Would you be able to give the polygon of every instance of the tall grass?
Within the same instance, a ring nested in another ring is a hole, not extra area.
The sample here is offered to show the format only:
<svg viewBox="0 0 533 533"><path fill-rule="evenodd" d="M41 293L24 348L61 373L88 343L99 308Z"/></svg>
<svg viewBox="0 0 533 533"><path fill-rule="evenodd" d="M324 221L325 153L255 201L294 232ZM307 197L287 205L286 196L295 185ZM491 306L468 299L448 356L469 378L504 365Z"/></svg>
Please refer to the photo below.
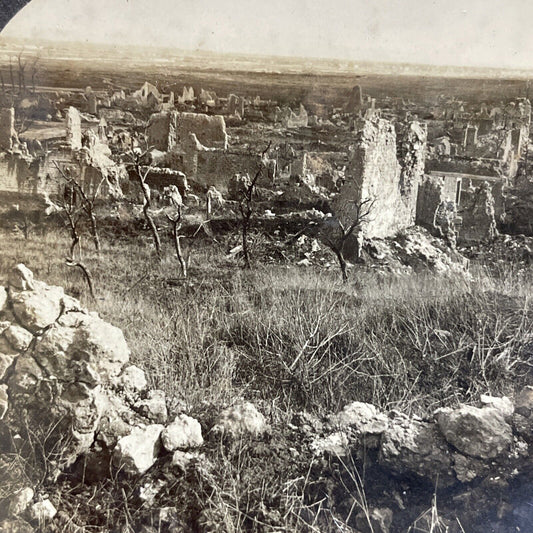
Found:
<svg viewBox="0 0 533 533"><path fill-rule="evenodd" d="M276 403L283 410L306 409L318 412L335 410L352 400L372 402L386 409L397 408L423 415L438 406L476 399L480 393L510 394L528 379L533 317L529 299L532 285L530 273L508 266L495 274L483 267L464 275L443 276L430 273L388 277L367 270L356 271L350 284L338 283L336 272L280 266L259 267L251 272L242 272L234 260L226 258L222 244L197 245L188 284L168 283L180 273L170 247L162 262L154 261L149 239L137 238L115 242L105 239L99 256L87 248L83 259L93 274L97 293L97 302L91 302L81 275L62 264L68 242L61 234L50 232L38 241L5 234L1 236L0 272L5 272L15 262L25 262L41 280L61 285L107 319L123 329L132 351L132 361L146 370L152 384L193 412L207 403L228 403L237 395Z"/></svg>

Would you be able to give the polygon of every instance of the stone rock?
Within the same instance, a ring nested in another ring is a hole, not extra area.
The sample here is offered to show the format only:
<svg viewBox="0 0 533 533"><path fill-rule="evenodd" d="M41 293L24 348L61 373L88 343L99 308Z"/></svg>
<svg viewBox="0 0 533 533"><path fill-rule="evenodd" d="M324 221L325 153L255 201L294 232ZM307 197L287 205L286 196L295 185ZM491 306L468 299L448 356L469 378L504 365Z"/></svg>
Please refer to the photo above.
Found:
<svg viewBox="0 0 533 533"><path fill-rule="evenodd" d="M201 446L203 442L201 427L197 420L184 414L179 414L171 424L164 429L161 436L162 444L167 451L174 451L178 449L183 449Z"/></svg>
<svg viewBox="0 0 533 533"><path fill-rule="evenodd" d="M219 416L212 430L216 434L222 434L228 436L234 437L246 434L250 434L254 436L259 436L265 433L268 428L265 418L251 402L244 402L223 410Z"/></svg>
<svg viewBox="0 0 533 533"><path fill-rule="evenodd" d="M108 391L103 394L103 404L102 413L96 437L101 442L111 450L115 447L119 439L130 434L133 428L142 425L143 419L134 411L118 396Z"/></svg>
<svg viewBox="0 0 533 533"><path fill-rule="evenodd" d="M55 517L57 511L53 504L52 504L49 499L43 500L34 504L30 507L29 514L32 519L42 523L46 521L51 520Z"/></svg>
<svg viewBox="0 0 533 533"><path fill-rule="evenodd" d="M492 407L500 411L505 418L511 418L514 412L514 407L512 402L507 396L501 397L494 397L487 395L481 395L480 400L483 405L488 407Z"/></svg>
<svg viewBox="0 0 533 533"><path fill-rule="evenodd" d="M7 412L9 407L8 388L6 384L2 384L1 386L0 384L0 420L2 420Z"/></svg>
<svg viewBox="0 0 533 533"><path fill-rule="evenodd" d="M25 511L32 500L34 495L34 491L30 487L26 487L16 492L10 499L9 502L9 514L12 516L20 515Z"/></svg>
<svg viewBox="0 0 533 533"><path fill-rule="evenodd" d="M500 410L491 407L479 408L468 406L463 406L458 409L440 409L436 411L435 415L442 433L447 441L459 451L470 456L485 459L495 458L510 446L512 439L512 428L505 420Z"/></svg>
<svg viewBox="0 0 533 533"><path fill-rule="evenodd" d="M11 366L15 360L15 356L13 355L6 354L0 353L0 380L3 380L6 376L8 370Z"/></svg>
<svg viewBox="0 0 533 533"><path fill-rule="evenodd" d="M6 288L2 286L0 286L0 313L6 310L8 302L8 294Z"/></svg>
<svg viewBox="0 0 533 533"><path fill-rule="evenodd" d="M122 438L118 441L113 453L113 461L116 466L126 473L133 475L138 475L147 471L155 462L161 448L161 442L160 437L163 430L164 426L160 424L154 424L141 428L135 428L129 435Z"/></svg>
<svg viewBox="0 0 533 533"><path fill-rule="evenodd" d="M488 470L488 465L483 461L471 457L467 457L458 453L453 453L453 468L458 480L464 483L470 482L477 478L486 474Z"/></svg>
<svg viewBox="0 0 533 533"><path fill-rule="evenodd" d="M173 454L171 464L172 466L177 467L182 471L185 472L187 468L194 460L205 459L205 456L196 452L185 452L181 450L176 450Z"/></svg>
<svg viewBox="0 0 533 533"><path fill-rule="evenodd" d="M33 335L27 330L17 325L13 324L4 331L5 337L9 343L15 350L20 351L24 351L28 348L30 344L33 339Z"/></svg>
<svg viewBox="0 0 533 533"><path fill-rule="evenodd" d="M5 330L9 328L11 324L11 322L7 320L3 320L5 321L0 321L0 334L3 334Z"/></svg>
<svg viewBox="0 0 533 533"><path fill-rule="evenodd" d="M10 272L8 278L8 285L12 288L18 291L25 291L34 289L34 277L33 272L24 265L25 264L20 263L15 266Z"/></svg>
<svg viewBox="0 0 533 533"><path fill-rule="evenodd" d="M61 302L64 295L63 288L50 286L35 283L36 289L31 291L14 292L11 296L11 301L15 315L20 324L31 331L36 332L54 323L60 315L61 309Z"/></svg>
<svg viewBox="0 0 533 533"><path fill-rule="evenodd" d="M379 455L379 461L382 465L390 467L394 471L401 474L408 473L415 473L420 476L434 481L436 473L439 473L441 482L445 481L446 474L451 474L451 458L449 449L436 424L408 418L406 415L396 414L382 436Z"/></svg>
<svg viewBox="0 0 533 533"><path fill-rule="evenodd" d="M362 533L389 533L393 517L393 513L391 509L387 508L373 508L368 511L368 516L363 512L358 513L356 517L356 528Z"/></svg>
<svg viewBox="0 0 533 533"><path fill-rule="evenodd" d="M310 446L311 449L315 455L329 454L334 456L345 457L349 451L349 442L347 434L343 431L338 431L327 436L314 439Z"/></svg>
<svg viewBox="0 0 533 533"><path fill-rule="evenodd" d="M515 400L515 411L516 413L525 417L529 417L533 410L533 386L527 386L522 389L518 395Z"/></svg>
<svg viewBox="0 0 533 533"><path fill-rule="evenodd" d="M386 415L379 412L374 405L360 402L352 402L344 407L343 410L329 417L329 424L334 427L345 428L350 427L360 434L380 434L384 432L388 425L388 419Z"/></svg>
<svg viewBox="0 0 533 533"><path fill-rule="evenodd" d="M124 369L115 381L115 386L120 389L130 392L134 392L138 393L144 391L148 385L144 371L135 365L130 365Z"/></svg>
<svg viewBox="0 0 533 533"><path fill-rule="evenodd" d="M165 394L162 390L152 390L149 391L146 399L135 402L134 409L148 419L153 422L161 424L165 424L168 417Z"/></svg>
<svg viewBox="0 0 533 533"><path fill-rule="evenodd" d="M37 361L51 374L64 381L82 381L93 387L97 385L101 379L108 379L116 376L129 358L129 350L121 330L93 316L79 313L71 313L70 318L76 315L77 323L67 326L59 324L54 324L35 345L33 354Z"/></svg>

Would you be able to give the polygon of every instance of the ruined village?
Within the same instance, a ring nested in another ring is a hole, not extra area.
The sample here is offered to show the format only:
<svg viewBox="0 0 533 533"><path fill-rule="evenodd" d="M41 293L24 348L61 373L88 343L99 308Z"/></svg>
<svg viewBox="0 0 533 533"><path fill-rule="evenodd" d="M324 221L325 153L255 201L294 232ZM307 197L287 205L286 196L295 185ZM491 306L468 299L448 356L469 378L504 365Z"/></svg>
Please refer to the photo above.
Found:
<svg viewBox="0 0 533 533"><path fill-rule="evenodd" d="M112 65L102 78L87 67L62 86L53 80L58 66L23 52L4 56L0 68L0 237L2 245L0 303L0 529L5 532L144 533L275 531L381 533L533 532L533 395L532 356L533 162L529 81L515 79L507 92L504 82L437 78L427 85L405 76L402 91L392 78L348 75L313 81L291 74L276 74L287 86L250 72L248 84L228 69L231 88L209 70L202 78L175 74L145 76L141 68L128 82L114 80Z"/></svg>

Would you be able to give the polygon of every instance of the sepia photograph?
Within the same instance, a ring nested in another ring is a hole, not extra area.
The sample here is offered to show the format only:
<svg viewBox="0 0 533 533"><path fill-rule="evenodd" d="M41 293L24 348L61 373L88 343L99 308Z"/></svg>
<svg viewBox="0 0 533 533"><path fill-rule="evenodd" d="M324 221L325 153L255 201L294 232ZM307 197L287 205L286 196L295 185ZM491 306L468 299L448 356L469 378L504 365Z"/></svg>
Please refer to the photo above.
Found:
<svg viewBox="0 0 533 533"><path fill-rule="evenodd" d="M0 533L533 533L533 147L530 142L533 89L533 1L517 0L0 0Z"/></svg>

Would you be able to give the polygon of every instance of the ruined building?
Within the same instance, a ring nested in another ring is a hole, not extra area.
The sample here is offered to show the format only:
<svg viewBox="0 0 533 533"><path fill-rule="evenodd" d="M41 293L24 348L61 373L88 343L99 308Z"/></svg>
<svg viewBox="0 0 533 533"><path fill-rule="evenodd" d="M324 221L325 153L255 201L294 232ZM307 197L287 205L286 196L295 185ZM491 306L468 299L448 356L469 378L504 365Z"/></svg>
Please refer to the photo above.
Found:
<svg viewBox="0 0 533 533"><path fill-rule="evenodd" d="M162 151L168 151L173 149L178 145L189 142L188 134L194 134L199 142L204 146L208 148L213 148L226 149L228 140L224 118L220 115L210 116L202 114L190 113L180 113L176 111L171 111L153 114L150 119L147 130L148 140L150 146Z"/></svg>
<svg viewBox="0 0 533 533"><path fill-rule="evenodd" d="M356 220L359 206L364 202L371 206L369 216L363 221L362 229L366 237L387 237L415 223L418 186L423 176L427 133L424 127L416 122L410 124L397 147L397 137L393 124L385 119L366 120L358 135L356 146L346 172L346 180L334 202L334 209L340 221L347 227Z"/></svg>
<svg viewBox="0 0 533 533"><path fill-rule="evenodd" d="M15 113L14 108L10 107L11 108L5 108L0 110L0 150L11 150L15 141L16 141L17 137L15 129Z"/></svg>

